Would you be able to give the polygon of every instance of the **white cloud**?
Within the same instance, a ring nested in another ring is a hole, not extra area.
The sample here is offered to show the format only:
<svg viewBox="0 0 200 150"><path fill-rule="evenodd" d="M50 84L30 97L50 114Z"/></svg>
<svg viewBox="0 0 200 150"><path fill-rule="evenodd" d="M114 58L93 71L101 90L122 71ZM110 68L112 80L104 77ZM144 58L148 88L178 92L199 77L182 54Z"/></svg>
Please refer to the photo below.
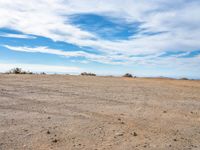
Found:
<svg viewBox="0 0 200 150"><path fill-rule="evenodd" d="M4 47L10 50L15 51L23 52L36 53L41 53L52 54L67 57L84 57L89 60L103 63L112 64L120 64L122 63L114 62L112 62L116 59L123 59L119 56L105 56L99 55L88 53L81 51L66 51L54 49L51 49L47 47L34 47L36 48L28 47L24 47L14 46L4 45ZM87 61L80 61L80 63L84 63Z"/></svg>
<svg viewBox="0 0 200 150"><path fill-rule="evenodd" d="M21 68L26 71L38 72L55 73L79 73L81 72L81 68L75 67L59 66L50 65L34 64L12 64L0 63L0 72L5 72L9 71L9 70L17 67Z"/></svg>
<svg viewBox="0 0 200 150"><path fill-rule="evenodd" d="M67 42L81 46L88 46L101 51L104 52L105 56L101 56L93 55L81 52L64 52L56 50L51 50L52 55L53 54L68 56L84 56L93 60L110 63L117 59L123 59L129 63L138 59L131 60L128 56L136 54L150 54L161 53L167 51L192 51L200 48L200 30L199 26L200 22L200 2L197 0L188 1L182 0L173 1L161 0L103 0L66 0L19 0L15 1L11 0L0 0L0 18L5 18L0 20L0 27L5 27L10 28L24 32L24 33L42 36L50 38L56 41L62 41ZM159 32L166 31L162 34L159 34L152 36L147 35L142 32L134 37L127 40L112 41L103 39L87 31L85 31L71 24L68 19L67 15L78 13L96 13L123 19L129 22L143 22L141 28L145 28L145 32ZM40 52L50 52L45 48L40 46ZM26 51L34 52L37 50L25 47ZM116 53L122 53L122 56L117 56ZM23 50L18 48L18 51Z"/></svg>
<svg viewBox="0 0 200 150"><path fill-rule="evenodd" d="M91 54L83 52L84 51L64 51L55 49L51 49L46 47L37 47L33 48L29 47L18 47L6 45L3 46L11 50L16 51L24 52L39 53L43 53L52 54L68 57L83 57L87 56L86 57L91 55Z"/></svg>
<svg viewBox="0 0 200 150"><path fill-rule="evenodd" d="M0 37L15 38L26 39L35 39L36 37L28 35L20 34L9 34L3 33L5 34L0 34Z"/></svg>

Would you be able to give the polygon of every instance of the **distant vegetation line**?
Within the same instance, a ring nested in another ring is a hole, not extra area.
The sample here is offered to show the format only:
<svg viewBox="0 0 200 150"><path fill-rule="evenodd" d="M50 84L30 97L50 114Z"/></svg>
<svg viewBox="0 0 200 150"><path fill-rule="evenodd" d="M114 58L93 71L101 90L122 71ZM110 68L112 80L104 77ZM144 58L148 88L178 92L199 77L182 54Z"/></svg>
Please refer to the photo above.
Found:
<svg viewBox="0 0 200 150"><path fill-rule="evenodd" d="M9 71L4 73L5 74L29 74L30 75L37 74L39 73L34 73L30 71L24 71L23 69L16 67L18 68L14 68L10 70ZM98 76L94 73L88 72L83 72L79 75L84 76ZM123 77L132 78L136 78L136 76L131 75L133 74L127 73L122 76ZM180 78L180 80L190 80L188 78L184 77L185 78ZM42 72L38 74L45 75L48 73Z"/></svg>
<svg viewBox="0 0 200 150"><path fill-rule="evenodd" d="M23 69L16 67L18 68L14 68L10 70L7 72L4 73L7 74L37 74L30 71L29 71L21 70ZM45 72L41 72L40 74L47 74Z"/></svg>

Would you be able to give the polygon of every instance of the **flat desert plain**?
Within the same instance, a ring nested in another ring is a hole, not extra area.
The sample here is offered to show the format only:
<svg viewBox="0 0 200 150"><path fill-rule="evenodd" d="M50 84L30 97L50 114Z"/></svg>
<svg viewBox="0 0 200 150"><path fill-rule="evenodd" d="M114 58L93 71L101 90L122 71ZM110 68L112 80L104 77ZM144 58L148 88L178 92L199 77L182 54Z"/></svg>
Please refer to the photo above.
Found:
<svg viewBox="0 0 200 150"><path fill-rule="evenodd" d="M7 150L83 150L155 150L200 150L200 81L161 79L133 78L99 77L56 75L0 75L0 150Z"/></svg>

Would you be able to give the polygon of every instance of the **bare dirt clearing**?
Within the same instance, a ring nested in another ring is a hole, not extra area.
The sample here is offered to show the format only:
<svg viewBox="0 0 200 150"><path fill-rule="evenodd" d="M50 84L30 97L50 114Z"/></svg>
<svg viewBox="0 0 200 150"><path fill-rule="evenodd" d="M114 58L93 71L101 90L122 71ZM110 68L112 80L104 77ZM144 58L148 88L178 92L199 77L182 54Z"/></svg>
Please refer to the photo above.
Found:
<svg viewBox="0 0 200 150"><path fill-rule="evenodd" d="M200 149L200 81L168 80L170 79L135 79L123 78L101 77L49 75L0 75L0 150L44 150L48 149L63 150L73 149L102 150L102 149L129 150L138 149L167 150Z"/></svg>

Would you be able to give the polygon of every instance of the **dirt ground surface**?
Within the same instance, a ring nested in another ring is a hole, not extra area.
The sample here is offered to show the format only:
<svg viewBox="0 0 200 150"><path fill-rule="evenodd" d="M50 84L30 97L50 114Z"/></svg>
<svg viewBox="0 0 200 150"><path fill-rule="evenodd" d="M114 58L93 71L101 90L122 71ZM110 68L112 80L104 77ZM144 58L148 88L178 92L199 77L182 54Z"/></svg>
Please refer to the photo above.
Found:
<svg viewBox="0 0 200 150"><path fill-rule="evenodd" d="M47 150L51 149L56 150L135 150L200 150L200 81L175 80L165 79L125 78L103 77L97 77L53 75L0 75L0 150Z"/></svg>

